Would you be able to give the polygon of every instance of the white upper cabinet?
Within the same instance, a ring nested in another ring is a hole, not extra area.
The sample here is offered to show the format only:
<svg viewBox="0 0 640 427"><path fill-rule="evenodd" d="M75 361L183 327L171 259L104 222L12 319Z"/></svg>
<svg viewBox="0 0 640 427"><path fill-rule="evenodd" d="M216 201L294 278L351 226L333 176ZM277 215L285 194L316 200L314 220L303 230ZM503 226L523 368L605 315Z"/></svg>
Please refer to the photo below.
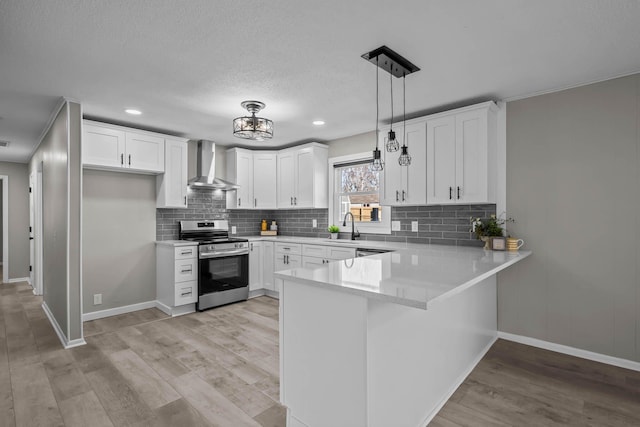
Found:
<svg viewBox="0 0 640 427"><path fill-rule="evenodd" d="M426 118L413 120L407 123L405 132L403 137L403 127L401 123L396 125L395 131L401 147L406 140L408 152L412 159L410 166L400 166L398 160L402 151L386 152L385 145L389 128L382 129L379 135L379 146L384 155L384 178L381 183L381 196L383 205L397 206L410 205L426 205Z"/></svg>
<svg viewBox="0 0 640 427"><path fill-rule="evenodd" d="M253 152L249 150L238 148L233 148L226 151L227 159L226 179L231 182L237 184L239 188L226 192L227 204L227 209L249 209L253 208L253 170Z"/></svg>
<svg viewBox="0 0 640 427"><path fill-rule="evenodd" d="M295 160L296 156L293 150L278 153L277 158L277 208L292 208L294 204L295 182L296 178L295 167Z"/></svg>
<svg viewBox="0 0 640 427"><path fill-rule="evenodd" d="M253 156L253 189L254 207L257 209L275 209L277 205L277 153L273 152L254 151Z"/></svg>
<svg viewBox="0 0 640 427"><path fill-rule="evenodd" d="M165 139L165 173L157 176L156 180L157 192L157 208L187 208L187 163L187 157L188 149L187 140Z"/></svg>
<svg viewBox="0 0 640 427"><path fill-rule="evenodd" d="M238 189L231 191L227 191L227 209L271 209L276 207L276 152L270 152L253 151L240 148L227 149L227 168L226 179L239 185Z"/></svg>
<svg viewBox="0 0 640 427"><path fill-rule="evenodd" d="M480 203L495 202L496 172L495 167L497 135L496 105L489 102L431 116L427 122L427 204Z"/></svg>
<svg viewBox="0 0 640 427"><path fill-rule="evenodd" d="M164 138L150 135L131 132L125 132L125 157L126 167L133 170L157 172L160 173L164 172L164 157L165 153L164 142Z"/></svg>
<svg viewBox="0 0 640 427"><path fill-rule="evenodd" d="M83 165L96 165L119 168L123 167L124 162L125 140L125 132L120 130L91 125L85 121L83 128L82 153Z"/></svg>
<svg viewBox="0 0 640 427"><path fill-rule="evenodd" d="M277 190L278 208L328 208L328 147L324 145L315 143L310 143L278 152Z"/></svg>
<svg viewBox="0 0 640 427"><path fill-rule="evenodd" d="M94 122L85 120L83 126L82 153L83 166L89 168L115 170L131 172L156 174L163 173L165 168L164 160L165 154L165 136L123 127L98 122Z"/></svg>

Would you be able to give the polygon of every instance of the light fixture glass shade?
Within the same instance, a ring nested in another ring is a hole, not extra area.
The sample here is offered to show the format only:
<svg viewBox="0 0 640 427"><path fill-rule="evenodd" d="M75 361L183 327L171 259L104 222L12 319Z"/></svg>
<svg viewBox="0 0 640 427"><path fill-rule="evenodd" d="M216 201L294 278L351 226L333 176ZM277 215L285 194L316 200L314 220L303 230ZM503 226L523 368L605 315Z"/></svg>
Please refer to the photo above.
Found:
<svg viewBox="0 0 640 427"><path fill-rule="evenodd" d="M373 152L373 156L371 170L376 171L382 171L384 163L381 158L381 152L376 146L376 148Z"/></svg>
<svg viewBox="0 0 640 427"><path fill-rule="evenodd" d="M247 109L252 115L235 118L233 121L233 135L240 138L262 141L260 140L271 139L273 136L273 122L268 119L260 117L256 117L256 113L266 106L264 103L257 101L245 101L241 103L242 107Z"/></svg>
<svg viewBox="0 0 640 427"><path fill-rule="evenodd" d="M405 145L403 145L401 154L398 160L399 165L402 166L409 166L411 163L411 157L408 152L408 147Z"/></svg>
<svg viewBox="0 0 640 427"><path fill-rule="evenodd" d="M400 147L399 143L396 138L396 135L394 131L390 130L388 133L385 144L386 150L388 152L394 152L398 151Z"/></svg>

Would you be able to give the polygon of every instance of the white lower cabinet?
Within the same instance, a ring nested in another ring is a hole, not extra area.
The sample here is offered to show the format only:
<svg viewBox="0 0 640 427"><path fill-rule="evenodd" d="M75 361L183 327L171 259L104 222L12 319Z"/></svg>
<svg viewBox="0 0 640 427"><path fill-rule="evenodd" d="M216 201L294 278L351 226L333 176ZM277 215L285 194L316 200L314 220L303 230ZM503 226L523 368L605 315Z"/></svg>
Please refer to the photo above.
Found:
<svg viewBox="0 0 640 427"><path fill-rule="evenodd" d="M263 244L262 252L263 258L263 267L262 272L263 276L262 281L263 287L267 290L271 291L275 291L274 284L274 242L262 242Z"/></svg>
<svg viewBox="0 0 640 427"><path fill-rule="evenodd" d="M198 293L197 285L198 269L197 245L179 246L159 243L156 247L157 260L156 265L156 298L160 309L167 314L174 316L195 311L195 305Z"/></svg>
<svg viewBox="0 0 640 427"><path fill-rule="evenodd" d="M311 268L324 265L332 261L346 259L355 258L355 248L334 247L321 245L314 245L304 244L302 247L302 266L306 268Z"/></svg>
<svg viewBox="0 0 640 427"><path fill-rule="evenodd" d="M269 291L274 291L274 279L273 275L274 269L274 243L265 241L263 242L250 242L249 263L249 291L256 291L262 289Z"/></svg>
<svg viewBox="0 0 640 427"><path fill-rule="evenodd" d="M263 242L250 242L249 245L250 252L249 253L249 290L252 291L263 288L263 271L264 267L263 250Z"/></svg>

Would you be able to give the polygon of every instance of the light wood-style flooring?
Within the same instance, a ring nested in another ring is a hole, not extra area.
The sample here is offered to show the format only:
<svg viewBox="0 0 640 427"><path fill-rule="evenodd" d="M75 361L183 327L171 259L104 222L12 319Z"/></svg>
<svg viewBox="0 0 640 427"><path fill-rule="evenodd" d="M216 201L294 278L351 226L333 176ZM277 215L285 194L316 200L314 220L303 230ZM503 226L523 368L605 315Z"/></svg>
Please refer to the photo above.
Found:
<svg viewBox="0 0 640 427"><path fill-rule="evenodd" d="M278 301L264 297L200 313L170 319L155 308L85 323L86 346L64 350L42 310L41 301L24 282L0 286L0 426L244 426L285 427L285 410L277 403L279 394L278 339ZM640 426L640 373L613 367L505 341L499 340L450 399L430 425L438 427L474 426Z"/></svg>

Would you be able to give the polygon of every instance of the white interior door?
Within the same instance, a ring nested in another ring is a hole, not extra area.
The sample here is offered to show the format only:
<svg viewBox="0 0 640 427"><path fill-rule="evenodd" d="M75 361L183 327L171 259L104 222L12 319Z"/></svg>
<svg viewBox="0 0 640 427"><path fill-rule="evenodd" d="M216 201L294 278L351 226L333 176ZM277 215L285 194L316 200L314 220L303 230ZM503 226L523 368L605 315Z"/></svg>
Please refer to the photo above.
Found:
<svg viewBox="0 0 640 427"><path fill-rule="evenodd" d="M35 270L35 282L34 291L36 295L43 295L43 191L42 193L43 186L42 163L40 163L37 173L37 177L34 195L36 208L35 213L35 246L36 254L34 270Z"/></svg>
<svg viewBox="0 0 640 427"><path fill-rule="evenodd" d="M29 282L35 290L34 276L35 254L35 237L34 233L35 227L35 213L34 192L34 188L36 179L34 174L32 173L29 178L29 241L30 255L29 278Z"/></svg>

